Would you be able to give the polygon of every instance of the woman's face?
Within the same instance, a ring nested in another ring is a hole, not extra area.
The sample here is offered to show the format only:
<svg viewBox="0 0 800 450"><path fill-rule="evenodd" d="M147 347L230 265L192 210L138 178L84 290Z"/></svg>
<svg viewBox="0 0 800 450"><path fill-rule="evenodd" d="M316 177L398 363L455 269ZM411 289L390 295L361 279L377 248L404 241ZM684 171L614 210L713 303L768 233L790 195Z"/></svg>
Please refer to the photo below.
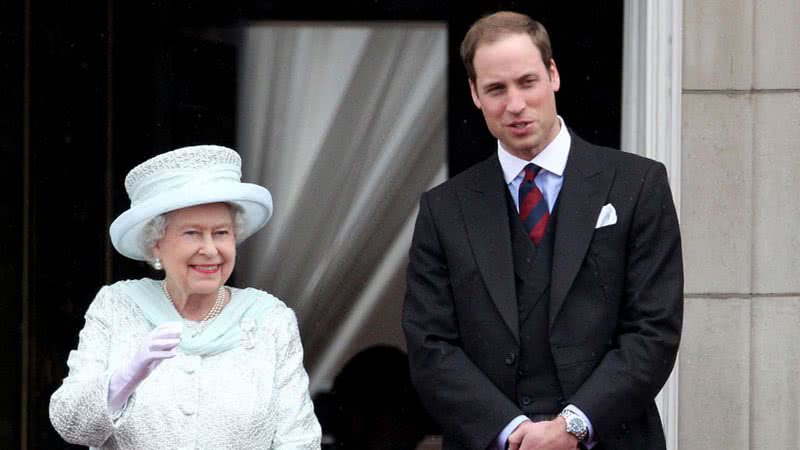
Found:
<svg viewBox="0 0 800 450"><path fill-rule="evenodd" d="M213 295L229 278L235 265L236 245L232 212L229 205L225 203L214 203L189 207L173 211L166 215L166 230L163 238L157 242L154 251L154 256L160 258L171 288L177 288L184 296L199 295Z"/></svg>

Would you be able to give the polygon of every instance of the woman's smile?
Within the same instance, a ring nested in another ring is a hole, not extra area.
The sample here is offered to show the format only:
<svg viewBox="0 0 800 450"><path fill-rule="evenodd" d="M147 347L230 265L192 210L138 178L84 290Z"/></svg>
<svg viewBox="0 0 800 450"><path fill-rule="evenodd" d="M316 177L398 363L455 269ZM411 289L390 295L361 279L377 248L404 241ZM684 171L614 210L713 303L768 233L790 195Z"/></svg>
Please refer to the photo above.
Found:
<svg viewBox="0 0 800 450"><path fill-rule="evenodd" d="M218 263L217 265L190 265L189 267L195 271L208 275L216 273L222 268Z"/></svg>

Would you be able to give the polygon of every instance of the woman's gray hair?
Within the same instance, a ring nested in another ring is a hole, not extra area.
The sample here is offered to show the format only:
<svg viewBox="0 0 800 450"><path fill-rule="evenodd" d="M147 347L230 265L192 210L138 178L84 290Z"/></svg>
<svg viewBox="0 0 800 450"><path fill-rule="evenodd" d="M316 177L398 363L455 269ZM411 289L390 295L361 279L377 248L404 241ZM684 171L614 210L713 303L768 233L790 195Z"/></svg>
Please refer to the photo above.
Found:
<svg viewBox="0 0 800 450"><path fill-rule="evenodd" d="M157 242L161 240L165 234L167 223L167 212L152 218L145 226L143 232L143 247L148 258L148 262L152 265L155 259L153 255L153 250ZM238 243L239 230L243 229L244 225L244 210L238 205L234 203L227 203L232 213L234 234L237 238L237 245Z"/></svg>

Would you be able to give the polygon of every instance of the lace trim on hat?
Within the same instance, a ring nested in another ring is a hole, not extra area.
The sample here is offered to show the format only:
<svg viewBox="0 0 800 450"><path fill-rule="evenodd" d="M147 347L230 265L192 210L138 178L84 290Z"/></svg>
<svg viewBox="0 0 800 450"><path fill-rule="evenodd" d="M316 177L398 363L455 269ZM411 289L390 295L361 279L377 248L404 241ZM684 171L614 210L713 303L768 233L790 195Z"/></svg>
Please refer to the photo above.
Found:
<svg viewBox="0 0 800 450"><path fill-rule="evenodd" d="M241 159L236 152L228 148L220 146L194 146L175 150L156 156L133 168L126 177L125 183L126 191L130 194L135 191L137 186L144 180L166 170L181 169L201 169L211 167L218 167L222 165L233 165L240 173Z"/></svg>

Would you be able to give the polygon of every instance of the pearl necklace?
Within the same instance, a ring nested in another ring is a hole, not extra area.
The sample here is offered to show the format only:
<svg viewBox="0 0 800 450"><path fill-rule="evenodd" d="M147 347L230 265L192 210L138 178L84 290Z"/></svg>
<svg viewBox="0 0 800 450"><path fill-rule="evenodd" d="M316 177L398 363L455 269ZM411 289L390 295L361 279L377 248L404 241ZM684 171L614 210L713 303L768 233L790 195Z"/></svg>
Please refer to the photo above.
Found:
<svg viewBox="0 0 800 450"><path fill-rule="evenodd" d="M218 316L223 308L224 304L225 293L224 286L221 286L218 290L214 304L207 314L199 323L196 330L194 331L193 336L195 336L202 332L209 322ZM177 311L177 306L168 291L166 285L166 279L162 283L162 289L166 297Z"/></svg>

